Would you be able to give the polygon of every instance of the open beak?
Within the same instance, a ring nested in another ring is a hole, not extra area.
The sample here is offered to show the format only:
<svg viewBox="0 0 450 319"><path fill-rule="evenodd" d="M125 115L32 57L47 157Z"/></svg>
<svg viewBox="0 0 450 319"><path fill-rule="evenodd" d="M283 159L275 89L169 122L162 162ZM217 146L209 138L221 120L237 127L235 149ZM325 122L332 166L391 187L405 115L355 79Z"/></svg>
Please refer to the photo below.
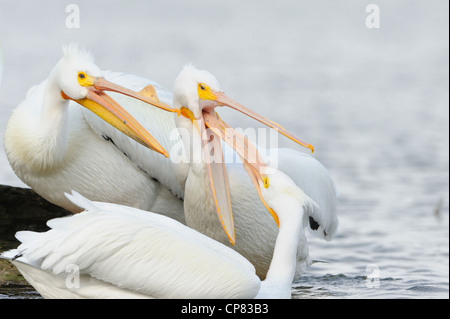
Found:
<svg viewBox="0 0 450 319"><path fill-rule="evenodd" d="M230 242L235 244L235 235L232 208L225 164L223 157L221 139L231 146L241 158L244 168L250 177L259 196L261 201L279 227L279 218L273 209L267 204L262 195L261 187L269 188L269 179L264 173L267 166L256 148L245 136L234 130L222 120L214 110L216 103L209 100L200 100L202 108L202 117L197 119L190 110L184 107L181 108L181 115L190 119L201 137L202 145L202 161L206 164L208 173L209 181L217 213L222 226L226 233Z"/></svg>
<svg viewBox="0 0 450 319"><path fill-rule="evenodd" d="M297 143L300 145L310 149L314 153L314 149L312 145L304 142L299 139L285 129L280 125L275 122L270 120L247 108L239 103L228 97L222 92L218 92L210 90L213 97L215 97L214 101L217 106L227 106L240 112L268 126Z"/></svg>
<svg viewBox="0 0 450 319"><path fill-rule="evenodd" d="M169 156L168 152L145 130L145 128L122 107L103 91L111 91L123 94L143 101L149 103L150 99L152 104L167 111L179 113L179 110L172 108L147 94L146 88L140 92L135 92L100 78L92 78L89 80L95 84L87 86L88 92L86 98L76 100L72 99L76 102L90 110L111 125L120 131L144 146L149 148L167 157ZM64 99L71 99L63 92L60 93Z"/></svg>
<svg viewBox="0 0 450 319"><path fill-rule="evenodd" d="M265 206L279 227L279 218L273 209L267 204L262 195L261 187L267 188L270 186L268 176L264 173L267 166L254 145L244 136L230 127L220 118L216 112L207 112L203 111L202 114L206 126L224 141L234 149L239 156L247 173L251 179L263 205ZM223 192L221 189L216 192Z"/></svg>
<svg viewBox="0 0 450 319"><path fill-rule="evenodd" d="M223 156L222 145L220 137L213 132L207 129L204 123L201 131L204 137L202 137L202 149L204 161L206 164L209 180L210 187L218 216L222 226L231 244L235 245L235 234L231 200L227 174Z"/></svg>
<svg viewBox="0 0 450 319"><path fill-rule="evenodd" d="M276 130L280 133L297 143L310 149L313 153L314 149L312 145L302 141L289 132L280 125L252 111L235 101L231 99L221 92L217 92L210 89L205 85L199 85L200 106L202 107L202 116L206 126L224 141L232 147L240 157L244 167L251 179L263 204L279 226L279 220L277 215L273 209L269 207L262 195L261 188L268 188L270 185L268 176L265 173L269 167L266 164L255 146L244 136L232 128L223 121L213 109L218 106L227 106L239 111L248 116ZM206 87L206 93L200 91L200 87L203 91ZM217 193L223 190L216 190Z"/></svg>
<svg viewBox="0 0 450 319"><path fill-rule="evenodd" d="M204 118L197 119L189 109L182 107L181 110L181 115L191 120L195 129L201 137L202 161L206 164L209 179L209 183L211 192L218 217L230 243L234 245L236 240L234 226L231 201L227 176L220 137L220 135L215 134L215 132L206 128Z"/></svg>

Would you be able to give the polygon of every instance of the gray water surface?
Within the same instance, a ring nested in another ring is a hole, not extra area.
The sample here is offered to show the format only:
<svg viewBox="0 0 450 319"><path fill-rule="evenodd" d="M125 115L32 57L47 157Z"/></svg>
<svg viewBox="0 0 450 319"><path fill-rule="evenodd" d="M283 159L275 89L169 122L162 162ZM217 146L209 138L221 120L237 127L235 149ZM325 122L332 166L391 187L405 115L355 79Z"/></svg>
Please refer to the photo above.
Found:
<svg viewBox="0 0 450 319"><path fill-rule="evenodd" d="M448 1L442 1L255 1L180 1L146 2L134 0L122 1L72 1L80 8L80 27L71 29L66 26L66 1L0 1L0 38L3 48L4 72L0 90L0 139L11 111L21 102L28 88L46 78L60 56L62 43L79 42L93 52L100 67L148 77L171 89L173 81L185 63L190 62L215 74L229 96L281 124L315 146L314 156L330 170L339 191L338 211L341 226L337 235L330 243L310 237L310 254L316 261L294 285L294 298L449 298L449 180ZM3 150L0 154L0 184L23 186L10 169ZM231 111L221 110L221 116L235 127L258 127L256 123ZM380 28L366 28L366 5L376 3L380 10ZM36 294L20 291L9 293L0 292L0 298L35 298ZM281 146L297 148L293 143L280 138Z"/></svg>

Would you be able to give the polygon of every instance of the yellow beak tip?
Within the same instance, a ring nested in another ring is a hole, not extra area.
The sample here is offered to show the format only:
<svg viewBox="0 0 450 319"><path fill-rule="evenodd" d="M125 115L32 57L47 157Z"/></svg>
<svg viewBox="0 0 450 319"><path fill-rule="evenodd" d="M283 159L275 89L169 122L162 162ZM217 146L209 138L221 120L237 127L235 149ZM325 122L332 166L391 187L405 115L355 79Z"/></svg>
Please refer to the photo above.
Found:
<svg viewBox="0 0 450 319"><path fill-rule="evenodd" d="M167 151L163 150L164 151L160 151L161 154L167 158L169 158L169 153L168 155Z"/></svg>

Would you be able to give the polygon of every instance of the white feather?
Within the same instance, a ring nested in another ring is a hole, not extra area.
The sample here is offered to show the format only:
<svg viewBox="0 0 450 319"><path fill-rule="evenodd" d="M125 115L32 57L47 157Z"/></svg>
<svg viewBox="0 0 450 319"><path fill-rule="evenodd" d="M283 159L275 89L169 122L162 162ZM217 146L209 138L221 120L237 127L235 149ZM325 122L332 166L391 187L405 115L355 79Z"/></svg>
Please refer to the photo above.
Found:
<svg viewBox="0 0 450 319"><path fill-rule="evenodd" d="M62 46L62 48L63 58L69 60L84 60L93 63L95 62L93 55L87 50L81 46L77 43L70 43Z"/></svg>
<svg viewBox="0 0 450 319"><path fill-rule="evenodd" d="M61 85L65 82L65 87L72 92L83 91L76 80L78 70L96 74L100 72L93 60L92 55L77 45L71 44L63 47L64 56L56 65L46 80L29 90L25 99L13 112L8 122L4 136L4 146L9 163L18 177L45 199L72 212L79 212L80 208L67 199L63 194L75 190L95 200L122 204L165 214L180 221L184 221L182 197L183 191L174 175L171 163L161 155L147 149L115 129L97 116L75 102L69 102L61 100ZM117 94L111 93L123 107L128 108L167 150L172 146L168 132L175 128L172 115L133 99L125 98ZM116 80L125 86L137 90L152 83L139 77L104 71L104 75L107 79ZM160 99L167 101L170 96L167 91L155 84Z"/></svg>
<svg viewBox="0 0 450 319"><path fill-rule="evenodd" d="M54 297L51 286L56 285L71 267L76 266L82 275L95 278L95 285L103 286L102 292L111 285L124 291L125 297L130 291L156 298L253 298L258 291L260 283L255 274L254 267L244 258L231 249L167 217L128 207L108 203L92 202L75 193L68 198L89 209L82 213L49 222L53 228L45 233L19 232L16 237L22 242L16 251L5 255L10 256L19 252L22 256L15 261L20 271L22 264L35 265L31 271L26 266L22 269L38 287L45 285L41 292L46 297ZM52 282L39 282L40 278L50 278ZM112 289L112 293L116 294L118 289ZM89 290L85 285L83 292ZM94 290L89 294L95 296Z"/></svg>

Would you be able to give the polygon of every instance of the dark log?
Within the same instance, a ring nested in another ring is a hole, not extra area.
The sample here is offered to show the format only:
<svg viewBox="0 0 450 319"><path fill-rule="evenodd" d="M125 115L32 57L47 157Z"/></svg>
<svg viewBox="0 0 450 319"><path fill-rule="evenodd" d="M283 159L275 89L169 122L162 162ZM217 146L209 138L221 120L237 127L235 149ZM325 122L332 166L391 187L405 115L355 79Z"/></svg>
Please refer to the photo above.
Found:
<svg viewBox="0 0 450 319"><path fill-rule="evenodd" d="M9 242L15 241L14 235L17 231L21 230L44 231L48 230L46 223L49 219L71 215L71 213L62 208L52 204L37 194L31 189L0 185L0 241Z"/></svg>

